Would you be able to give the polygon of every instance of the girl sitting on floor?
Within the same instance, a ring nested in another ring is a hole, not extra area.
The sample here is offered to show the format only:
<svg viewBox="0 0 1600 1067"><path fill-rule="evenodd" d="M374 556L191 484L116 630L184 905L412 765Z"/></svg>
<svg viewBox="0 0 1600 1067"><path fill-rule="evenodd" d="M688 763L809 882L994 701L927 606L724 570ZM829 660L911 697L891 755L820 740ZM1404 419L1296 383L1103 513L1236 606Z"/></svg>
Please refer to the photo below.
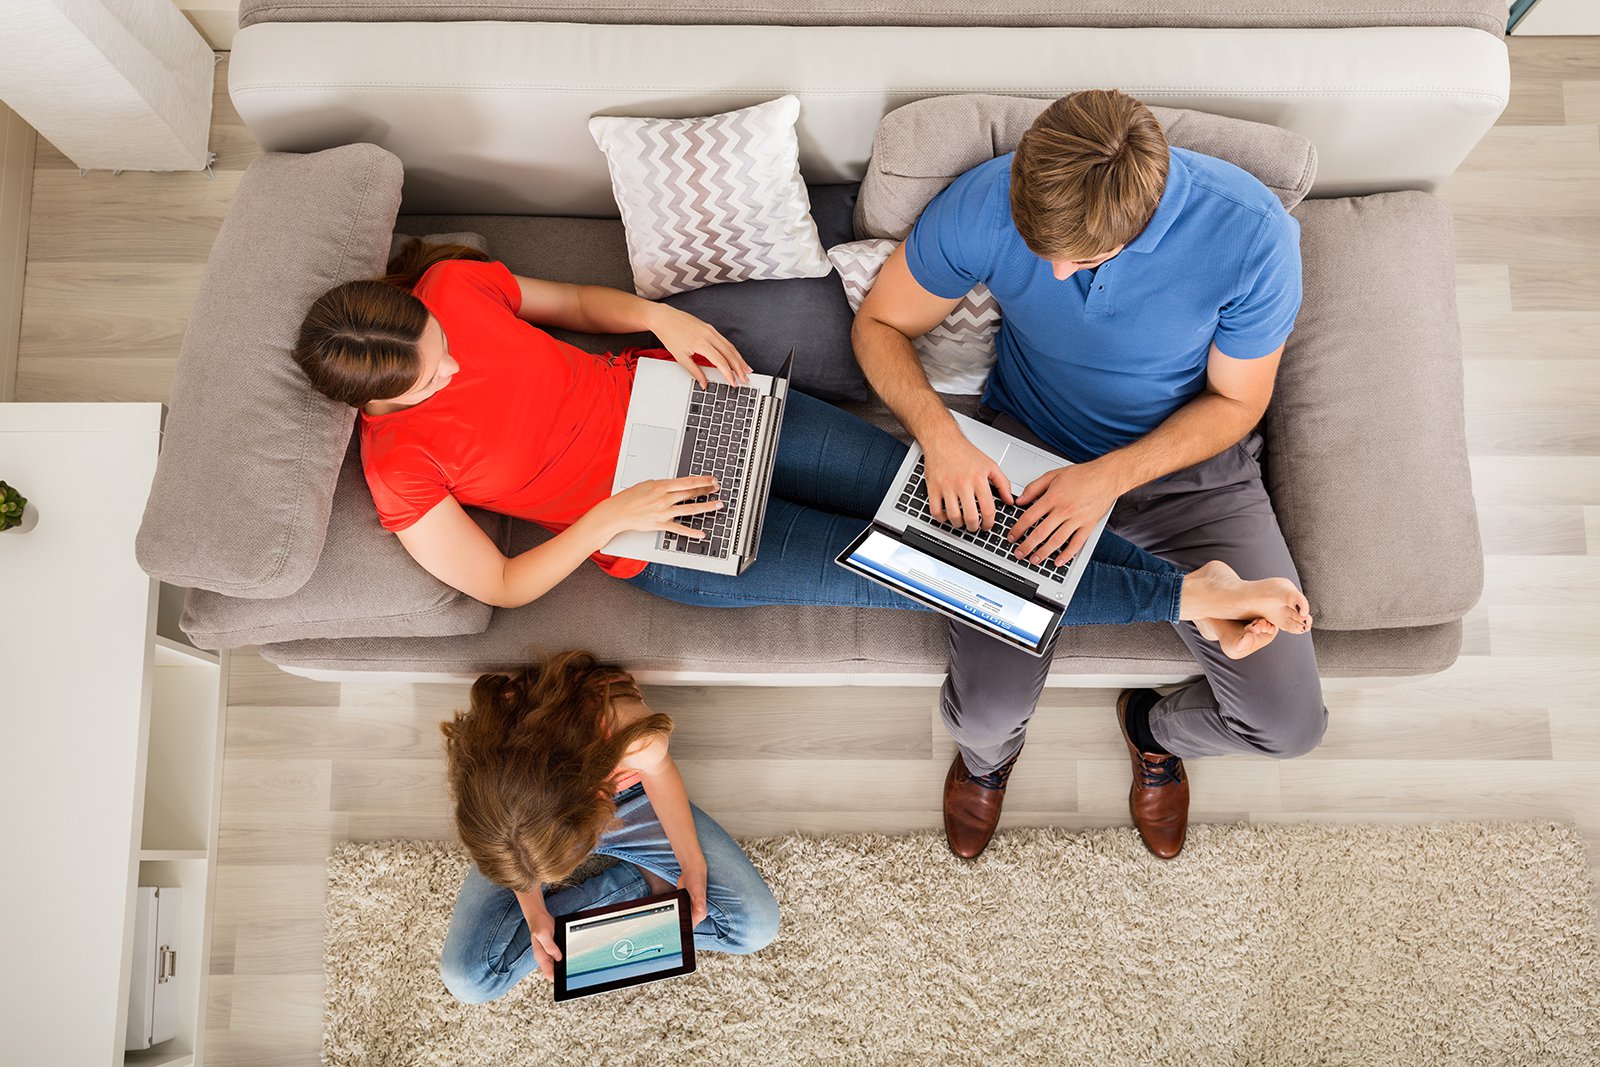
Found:
<svg viewBox="0 0 1600 1067"><path fill-rule="evenodd" d="M477 1004L500 997L535 968L549 981L559 952L554 942L554 916L682 888L690 895L696 950L747 954L766 946L778 933L778 904L744 852L718 824L689 802L677 767L667 751L673 719L650 710L630 675L581 651L568 651L511 675L485 674L472 687L469 711L442 723L458 833L473 862L456 902L440 964L444 984L459 1000ZM568 879L591 854L622 861L574 884Z"/></svg>

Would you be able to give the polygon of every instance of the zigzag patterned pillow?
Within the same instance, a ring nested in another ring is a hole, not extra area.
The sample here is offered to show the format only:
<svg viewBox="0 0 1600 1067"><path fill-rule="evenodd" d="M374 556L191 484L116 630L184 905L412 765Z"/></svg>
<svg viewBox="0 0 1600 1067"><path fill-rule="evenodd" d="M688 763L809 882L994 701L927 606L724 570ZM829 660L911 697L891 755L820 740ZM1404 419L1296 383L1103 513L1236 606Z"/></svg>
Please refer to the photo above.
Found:
<svg viewBox="0 0 1600 1067"><path fill-rule="evenodd" d="M810 212L810 201L798 168L798 147L794 126L799 114L799 100L791 95L759 105L711 117L683 119L596 117L589 121L590 132L606 156L615 197L624 227L637 294L652 300L714 284L749 280L823 277L831 271Z"/></svg>
<svg viewBox="0 0 1600 1067"><path fill-rule="evenodd" d="M949 316L913 343L933 388L943 394L981 394L996 358L994 339L1002 317L997 300L981 283L967 293ZM869 239L833 246L826 255L840 275L852 311L857 311L898 242L888 239Z"/></svg>

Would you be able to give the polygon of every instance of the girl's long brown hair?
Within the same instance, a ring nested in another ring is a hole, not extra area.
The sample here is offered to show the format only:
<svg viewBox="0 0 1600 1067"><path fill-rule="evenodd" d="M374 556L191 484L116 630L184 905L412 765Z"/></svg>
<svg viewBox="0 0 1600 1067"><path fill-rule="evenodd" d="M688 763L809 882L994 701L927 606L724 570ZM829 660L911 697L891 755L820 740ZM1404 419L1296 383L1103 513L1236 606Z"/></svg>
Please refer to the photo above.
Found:
<svg viewBox="0 0 1600 1067"><path fill-rule="evenodd" d="M451 259L487 260L487 256L467 244L430 244L411 241L389 265L383 278L345 283L323 294L309 309L291 355L320 393L353 407L402 395L416 385L422 366L417 347L429 318L427 308L411 293L425 272L434 265Z"/></svg>
<svg viewBox="0 0 1600 1067"><path fill-rule="evenodd" d="M630 674L615 665L601 664L588 652L570 651L554 655L513 675L491 674L480 677L471 689L470 710L442 723L458 835L480 872L493 883L521 892L566 879L591 852L616 817L610 783L625 752L643 740L672 732L672 718L656 712L622 726L615 702L642 697Z"/></svg>

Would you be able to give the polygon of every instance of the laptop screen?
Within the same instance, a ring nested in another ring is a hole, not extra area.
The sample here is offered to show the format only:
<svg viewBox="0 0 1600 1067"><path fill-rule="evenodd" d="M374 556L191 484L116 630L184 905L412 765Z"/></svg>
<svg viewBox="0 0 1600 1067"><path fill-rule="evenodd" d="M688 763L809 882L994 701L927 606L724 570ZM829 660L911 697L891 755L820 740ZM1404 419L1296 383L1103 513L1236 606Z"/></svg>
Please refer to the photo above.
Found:
<svg viewBox="0 0 1600 1067"><path fill-rule="evenodd" d="M1009 640L1039 650L1053 634L1062 613L1005 590L905 544L873 527L839 560L914 598Z"/></svg>

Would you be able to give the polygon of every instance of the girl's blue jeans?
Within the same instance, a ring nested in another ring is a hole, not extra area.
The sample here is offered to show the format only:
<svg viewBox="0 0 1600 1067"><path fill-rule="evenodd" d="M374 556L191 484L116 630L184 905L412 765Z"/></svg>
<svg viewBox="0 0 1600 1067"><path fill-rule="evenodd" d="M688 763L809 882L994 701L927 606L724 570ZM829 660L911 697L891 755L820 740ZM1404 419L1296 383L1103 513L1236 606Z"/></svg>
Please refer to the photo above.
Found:
<svg viewBox="0 0 1600 1067"><path fill-rule="evenodd" d="M483 1003L503 995L536 968L529 929L513 891L491 882L472 866L459 893L441 957L441 975L448 990L462 1002ZM779 911L772 893L739 845L710 817L691 804L697 836L707 864L707 918L694 928L695 950L748 954L765 946L777 935ZM594 852L624 861L574 885L545 887L545 905L554 917L652 894L640 867L675 885L681 875L673 850L642 786L637 784L616 795L618 825L604 834Z"/></svg>
<svg viewBox="0 0 1600 1067"><path fill-rule="evenodd" d="M928 610L911 600L837 565L835 559L870 521L891 487L908 447L889 434L828 403L791 390L783 420L770 501L755 564L736 577L654 563L628 581L656 595L689 605L723 607L793 604ZM1063 625L1177 621L1183 570L1106 531L1099 540L1063 618Z"/></svg>

